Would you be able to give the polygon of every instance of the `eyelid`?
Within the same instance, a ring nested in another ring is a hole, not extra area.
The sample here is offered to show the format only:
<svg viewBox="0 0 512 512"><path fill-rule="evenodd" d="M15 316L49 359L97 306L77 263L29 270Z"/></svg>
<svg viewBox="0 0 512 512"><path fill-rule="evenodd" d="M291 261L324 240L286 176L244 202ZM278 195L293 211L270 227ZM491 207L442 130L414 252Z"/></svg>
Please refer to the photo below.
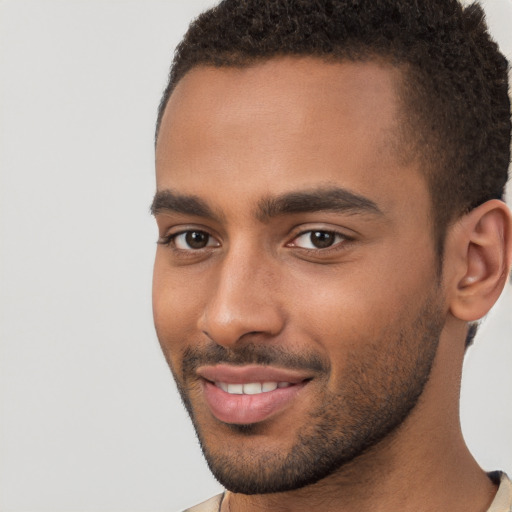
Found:
<svg viewBox="0 0 512 512"><path fill-rule="evenodd" d="M354 236L349 235L346 233L334 228L324 227L312 227L309 229L303 229L293 236L292 240L285 245L288 247L293 247L305 251L319 252L326 253L330 251L335 251L340 249L341 247L354 240ZM295 243L298 239L307 235L312 236L310 235L315 232L328 233L335 236L335 240L332 245L324 248L312 247L303 247Z"/></svg>
<svg viewBox="0 0 512 512"><path fill-rule="evenodd" d="M214 247L219 247L221 244L217 235L212 234L211 230L201 226L198 227L190 226L185 227L181 226L176 228L176 230L168 230L166 234L158 238L157 243L158 245L173 246L172 248L177 251L190 252L197 252ZM202 233L206 234L210 240L214 240L216 244L209 244L202 248L177 248L174 242L176 238L191 232Z"/></svg>

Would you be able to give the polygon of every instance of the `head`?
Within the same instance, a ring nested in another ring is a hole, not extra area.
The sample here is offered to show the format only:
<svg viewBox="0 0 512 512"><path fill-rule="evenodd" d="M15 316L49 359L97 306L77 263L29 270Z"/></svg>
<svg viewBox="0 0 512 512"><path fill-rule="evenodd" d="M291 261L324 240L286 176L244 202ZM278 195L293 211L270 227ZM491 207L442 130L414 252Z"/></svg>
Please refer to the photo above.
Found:
<svg viewBox="0 0 512 512"><path fill-rule="evenodd" d="M445 404L439 390L450 363L438 360L439 346L446 354L449 339L458 338L458 354L468 333L467 323L479 318L499 294L510 258L510 219L501 199L510 156L510 105L507 94L507 63L487 34L480 7L462 8L456 1L227 1L197 18L177 50L168 85L161 102L157 126L157 193L153 206L161 236L155 266L154 309L158 335L213 472L227 488L248 494L291 490L322 480L376 449L408 423L418 425L437 417ZM491 291L475 305L466 290L483 281ZM488 252L504 232L509 253L497 259Z"/></svg>
<svg viewBox="0 0 512 512"><path fill-rule="evenodd" d="M156 137L169 98L177 84L190 69L200 66L244 68L258 62L281 56L308 56L330 61L382 61L399 70L402 82L398 86L403 106L401 150L422 158L422 169L428 180L432 203L432 217L438 254L441 259L446 226L456 218L488 200L503 198L510 158L510 101L508 95L508 63L488 33L482 8L476 3L465 8L456 0L433 0L414 2L405 0L363 1L290 1L226 0L197 18L177 48L169 79L158 110Z"/></svg>

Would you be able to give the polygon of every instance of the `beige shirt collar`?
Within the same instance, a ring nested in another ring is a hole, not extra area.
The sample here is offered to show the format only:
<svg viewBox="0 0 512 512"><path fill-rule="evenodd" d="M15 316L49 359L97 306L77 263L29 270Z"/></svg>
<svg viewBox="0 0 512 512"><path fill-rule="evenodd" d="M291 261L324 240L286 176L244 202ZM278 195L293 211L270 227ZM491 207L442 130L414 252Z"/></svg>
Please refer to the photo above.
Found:
<svg viewBox="0 0 512 512"><path fill-rule="evenodd" d="M500 484L496 495L490 507L487 512L512 512L512 483L505 473L502 473L500 479Z"/></svg>

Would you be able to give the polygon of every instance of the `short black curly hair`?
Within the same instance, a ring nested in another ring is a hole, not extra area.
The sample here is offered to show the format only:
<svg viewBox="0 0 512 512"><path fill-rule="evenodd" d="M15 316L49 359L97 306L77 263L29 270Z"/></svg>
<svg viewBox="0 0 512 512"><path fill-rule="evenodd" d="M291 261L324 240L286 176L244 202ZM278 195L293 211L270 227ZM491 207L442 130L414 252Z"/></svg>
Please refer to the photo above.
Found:
<svg viewBox="0 0 512 512"><path fill-rule="evenodd" d="M442 256L445 227L454 219L489 199L503 197L509 167L511 125L508 89L508 63L488 33L483 10L477 3L464 7L456 0L224 0L218 5L200 15L192 24L176 50L168 82L159 107L156 131L157 136L162 117L169 98L180 79L191 69L198 66L244 67L278 56L311 56L334 61L380 59L402 69L404 80L401 95L408 115L405 121L426 173L432 198L432 213L438 253Z"/></svg>

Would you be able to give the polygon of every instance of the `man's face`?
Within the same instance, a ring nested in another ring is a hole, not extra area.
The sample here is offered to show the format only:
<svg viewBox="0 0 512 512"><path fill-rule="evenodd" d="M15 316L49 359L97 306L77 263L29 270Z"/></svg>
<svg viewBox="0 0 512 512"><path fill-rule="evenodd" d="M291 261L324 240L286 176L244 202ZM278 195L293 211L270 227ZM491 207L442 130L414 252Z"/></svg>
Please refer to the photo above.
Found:
<svg viewBox="0 0 512 512"><path fill-rule="evenodd" d="M292 490L324 478L389 436L410 415L427 382L446 312L438 285L427 186L416 161L402 154L397 130L400 120L397 92L398 71L372 63L325 63L317 59L275 59L246 69L195 68L183 78L169 100L157 143L157 195L153 204L160 235L154 271L154 318L159 340L194 423L211 470L228 489L249 494Z"/></svg>

